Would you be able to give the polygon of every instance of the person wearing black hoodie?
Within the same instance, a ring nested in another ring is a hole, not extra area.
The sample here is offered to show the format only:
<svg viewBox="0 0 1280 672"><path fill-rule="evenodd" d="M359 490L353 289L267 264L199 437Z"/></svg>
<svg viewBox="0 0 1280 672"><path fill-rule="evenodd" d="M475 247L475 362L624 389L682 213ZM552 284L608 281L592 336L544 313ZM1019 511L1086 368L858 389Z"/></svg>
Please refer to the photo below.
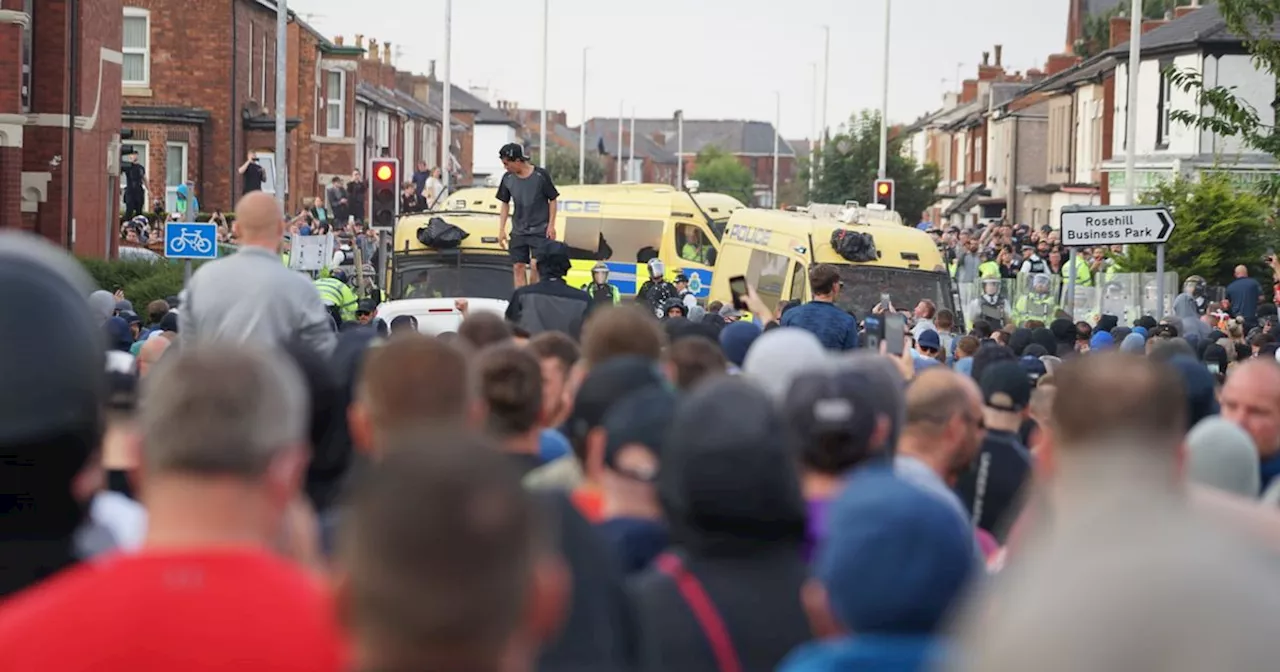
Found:
<svg viewBox="0 0 1280 672"><path fill-rule="evenodd" d="M75 485L85 472L96 469L101 440L102 414L107 401L105 353L100 319L93 316L87 299L94 285L82 268L69 256L32 235L0 232L0 282L11 292L10 307L24 319L0 320L0 342L5 343L0 365L0 465L0 503L0 600L28 587L76 563L75 534L88 513L88 492L79 497ZM32 323L42 325L38 331L30 328Z"/></svg>
<svg viewBox="0 0 1280 672"><path fill-rule="evenodd" d="M1062 358L1075 354L1076 343L1078 336L1078 326L1070 320L1065 318L1055 320L1048 326L1057 344L1056 352L1051 350L1050 353Z"/></svg>
<svg viewBox="0 0 1280 672"><path fill-rule="evenodd" d="M651 570L635 578L631 585L639 625L640 671L679 670L772 671L793 647L809 639L808 623L800 602L800 590L808 574L801 553L806 534L805 509L786 425L769 397L746 381L725 377L702 386L684 399L673 421L658 480L659 499L670 526L673 551L659 557Z"/></svg>

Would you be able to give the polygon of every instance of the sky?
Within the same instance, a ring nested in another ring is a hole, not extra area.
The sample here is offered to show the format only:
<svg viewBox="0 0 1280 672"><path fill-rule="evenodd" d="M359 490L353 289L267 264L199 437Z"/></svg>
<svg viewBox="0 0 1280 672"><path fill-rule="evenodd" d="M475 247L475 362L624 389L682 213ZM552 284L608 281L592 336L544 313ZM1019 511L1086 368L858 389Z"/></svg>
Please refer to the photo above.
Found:
<svg viewBox="0 0 1280 672"><path fill-rule="evenodd" d="M686 118L780 120L784 138L811 138L820 125L824 26L831 27L827 122L832 129L859 109L880 107L884 48L884 0L549 0L547 107L566 111L571 127L582 119L583 48L587 48L587 117L629 115L668 118L682 108ZM888 118L906 123L940 106L944 90L956 90L957 65L963 78L974 78L983 53L1002 43L1004 66L1011 71L1042 67L1047 56L1064 48L1069 0L892 0ZM543 3L536 0L453 0L452 81L458 86L487 88L490 100L515 100L522 107L536 109L541 105ZM399 69L425 73L436 59L438 76L443 76L445 0L291 0L288 7L330 38L342 34L351 45L356 34L392 44ZM819 69L818 95L815 100L814 63Z"/></svg>

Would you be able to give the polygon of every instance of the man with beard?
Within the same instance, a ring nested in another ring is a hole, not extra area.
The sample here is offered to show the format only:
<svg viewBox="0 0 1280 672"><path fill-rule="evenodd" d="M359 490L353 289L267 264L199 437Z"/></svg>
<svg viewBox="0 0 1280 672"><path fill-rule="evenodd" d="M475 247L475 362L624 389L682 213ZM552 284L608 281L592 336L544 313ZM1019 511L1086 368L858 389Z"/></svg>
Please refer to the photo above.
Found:
<svg viewBox="0 0 1280 672"><path fill-rule="evenodd" d="M5 504L0 520L0 600L40 581L77 562L73 537L86 515L88 504L98 485L88 475L98 471L103 407L106 402L105 356L100 319L93 316L86 298L94 288L91 280L74 260L40 240L24 234L0 233L0 282L12 290L15 313L35 320L42 328L33 332L25 319L0 321L0 339L7 345L0 360L0 378L6 382L0 395L0 498Z"/></svg>

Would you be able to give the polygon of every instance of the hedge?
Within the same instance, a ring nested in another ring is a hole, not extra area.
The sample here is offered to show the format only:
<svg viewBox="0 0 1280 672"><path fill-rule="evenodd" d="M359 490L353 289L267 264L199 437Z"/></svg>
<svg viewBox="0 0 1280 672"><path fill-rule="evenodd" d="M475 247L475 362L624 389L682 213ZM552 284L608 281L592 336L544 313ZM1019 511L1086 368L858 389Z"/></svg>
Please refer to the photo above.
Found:
<svg viewBox="0 0 1280 672"><path fill-rule="evenodd" d="M99 288L113 292L117 289L123 289L125 296L133 305L137 314L142 315L151 301L177 295L183 288L183 265L177 262L161 261L157 262L125 260L108 260L81 258L80 262L93 278Z"/></svg>

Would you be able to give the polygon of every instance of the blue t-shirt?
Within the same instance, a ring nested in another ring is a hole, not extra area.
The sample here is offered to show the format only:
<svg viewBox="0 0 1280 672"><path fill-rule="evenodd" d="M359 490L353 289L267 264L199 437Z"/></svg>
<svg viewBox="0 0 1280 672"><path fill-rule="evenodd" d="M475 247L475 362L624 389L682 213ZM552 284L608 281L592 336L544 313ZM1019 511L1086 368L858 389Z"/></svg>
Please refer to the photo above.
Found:
<svg viewBox="0 0 1280 672"><path fill-rule="evenodd" d="M1272 481L1276 476L1280 475L1280 455L1275 455L1268 459L1262 460L1260 464L1261 492L1265 492Z"/></svg>
<svg viewBox="0 0 1280 672"><path fill-rule="evenodd" d="M813 333L827 350L844 351L856 349L859 343L857 319L832 303L824 301L812 301L806 304L787 310L780 320L781 327L797 327Z"/></svg>
<svg viewBox="0 0 1280 672"><path fill-rule="evenodd" d="M1237 279L1228 285L1226 292L1227 297L1230 301L1230 313L1234 316L1242 317L1248 320L1256 319L1259 298L1261 291L1259 283L1251 278L1246 277Z"/></svg>

